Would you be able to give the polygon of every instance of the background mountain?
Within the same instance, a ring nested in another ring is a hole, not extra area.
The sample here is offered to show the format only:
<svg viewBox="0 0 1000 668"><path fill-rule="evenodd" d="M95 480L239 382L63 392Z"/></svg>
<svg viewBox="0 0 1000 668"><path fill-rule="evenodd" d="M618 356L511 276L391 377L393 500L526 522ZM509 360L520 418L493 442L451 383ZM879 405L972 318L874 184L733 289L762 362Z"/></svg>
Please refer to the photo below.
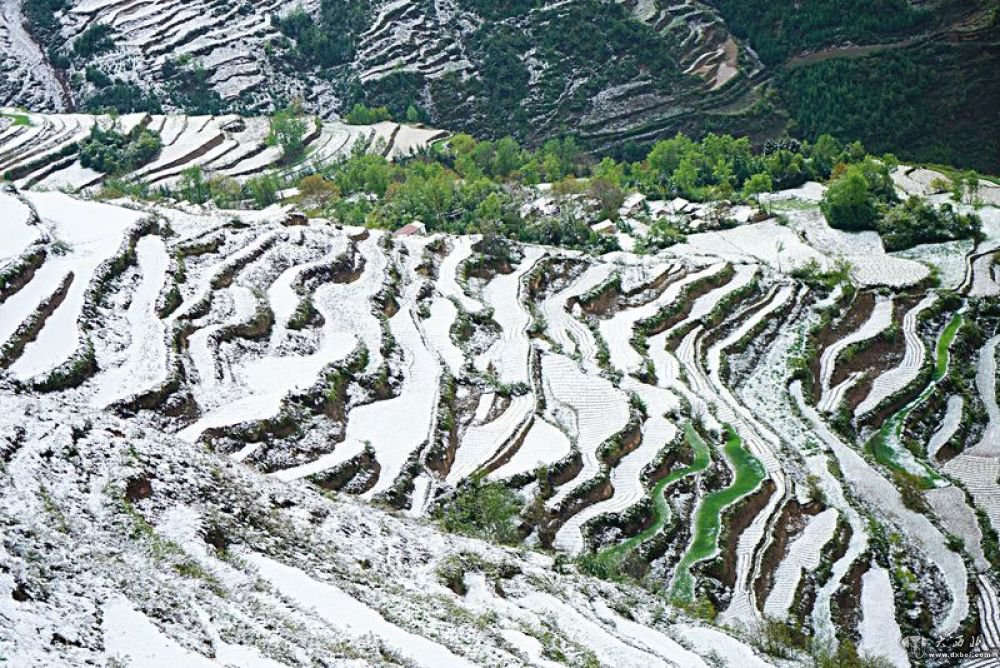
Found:
<svg viewBox="0 0 1000 668"><path fill-rule="evenodd" d="M1000 33L996 3L983 0L845 2L737 0L698 2L572 0L565 2L458 0L308 0L298 3L262 0L222 3L205 0L43 0L27 3L9 0L0 15L0 102L50 110L183 111L194 114L268 112L297 96L325 118L345 113L356 103L388 107L393 114L483 136L512 135L531 143L572 132L592 149L636 159L643 145L678 131L697 134L716 130L748 135L758 142L787 134L811 139L825 132L912 160L951 163L994 172L1000 169L1000 86L996 86Z"/></svg>

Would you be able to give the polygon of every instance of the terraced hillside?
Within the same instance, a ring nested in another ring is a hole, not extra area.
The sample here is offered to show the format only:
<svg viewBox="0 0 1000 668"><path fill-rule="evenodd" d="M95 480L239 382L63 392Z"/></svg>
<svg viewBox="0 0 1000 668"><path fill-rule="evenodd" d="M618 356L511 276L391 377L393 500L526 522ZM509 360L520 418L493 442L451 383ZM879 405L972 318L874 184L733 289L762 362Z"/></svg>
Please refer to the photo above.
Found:
<svg viewBox="0 0 1000 668"><path fill-rule="evenodd" d="M509 133L533 145L572 130L593 150L634 157L635 147L683 131L697 136L711 130L751 136L759 142L791 132L811 141L825 132L915 161L946 163L997 172L996 71L1000 26L994 4L986 0L891 1L870 3L623 0L520 1L500 4L470 0L371 0L355 3L338 0L216 2L208 0L5 0L0 17L0 104L55 111L184 112L196 115L269 113L289 99L302 98L310 110L330 119L348 112L355 104L386 105L397 120L407 117L493 139Z"/></svg>
<svg viewBox="0 0 1000 668"><path fill-rule="evenodd" d="M742 109L754 103L748 84L762 68L753 53L732 37L717 14L703 3L607 2L596 0L550 3L525 2L501 7L469 0L430 3L397 0L357 3L317 0L297 4L257 0L226 5L206 0L54 1L48 9L28 9L14 0L5 3L0 29L5 65L12 75L0 84L0 103L55 110L183 111L194 114L269 112L278 101L300 96L311 110L330 118L357 103L386 104L401 119L412 104L420 117L443 127L496 134L511 133L537 142L573 125L596 143L607 145L626 135L640 140L697 125L692 112L733 105Z"/></svg>
<svg viewBox="0 0 1000 668"><path fill-rule="evenodd" d="M196 167L205 173L242 182L265 173L276 173L286 179L347 155L359 147L392 158L405 156L448 134L419 126L383 122L372 125L349 125L334 121L310 121L304 136L304 157L288 165L281 146L269 141L270 121L265 117L157 115L141 113L116 116L28 114L10 110L0 117L0 175L20 187L76 191L96 187L115 175L82 164L81 147L95 127L128 136L145 129L157 134L163 146L153 160L127 176L152 187L168 187L176 185L183 171Z"/></svg>
<svg viewBox="0 0 1000 668"><path fill-rule="evenodd" d="M51 178L83 186L99 176L53 162L0 193L0 441L4 538L0 551L0 655L15 665L77 665L116 658L138 665L369 665L808 665L862 654L909 666L903 639L917 635L943 650L997 650L998 472L996 374L1000 216L995 189L983 186L983 238L886 253L877 234L835 231L819 211L820 184L763 196L772 218L688 235L685 241L653 254L612 253L600 256L479 236L424 235L412 226L397 234L306 218L284 206L243 212L130 200L98 202L55 190ZM253 125L239 118L119 117L114 123L161 123L166 147L139 175L157 183L190 162L229 160L236 176L282 168L234 139ZM101 118L52 116L32 126L11 126L1 151L9 169L56 151ZM900 168L895 187L937 201L927 173ZM324 124L314 141L343 147L345 126ZM512 545L505 547L442 532L437 525Z"/></svg>

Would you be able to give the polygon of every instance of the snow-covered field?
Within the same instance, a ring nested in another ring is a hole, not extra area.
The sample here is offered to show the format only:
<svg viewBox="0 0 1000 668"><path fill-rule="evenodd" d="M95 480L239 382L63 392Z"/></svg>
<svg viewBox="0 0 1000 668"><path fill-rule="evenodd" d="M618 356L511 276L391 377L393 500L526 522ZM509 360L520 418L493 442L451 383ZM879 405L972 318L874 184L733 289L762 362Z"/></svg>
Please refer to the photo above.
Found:
<svg viewBox="0 0 1000 668"><path fill-rule="evenodd" d="M944 301L934 287L898 294L892 281L876 281L874 313L819 355L820 405L808 404L788 362L807 353L818 310L844 294L788 276L801 263L864 256L887 273L958 250L927 248L907 259L887 256L868 236L834 233L807 208L788 207L788 225L767 222L697 235L655 256L620 252L599 257L557 248L515 244L509 269L482 264L478 237L398 236L316 220L289 227L283 208L241 212L126 201L99 204L60 192L0 192L0 228L6 233L0 266L15 271L0 288L0 522L0 657L27 665L83 665L117 657L134 665L250 666L309 665L322 655L330 665L812 665L799 649L780 659L755 652L752 631L764 617L786 618L825 639L857 633L861 651L903 665L896 574L914 571L907 595L932 621L935 636L953 638L973 608L969 578L992 569L975 509L1000 526L996 335L988 318L975 381L984 411L975 445L943 464L925 515L905 504L892 474L827 420L849 385L830 387L845 348L884 333L901 298L911 304L899 324L907 342L904 361L878 378L857 412L862 416L915 380L932 350L920 316ZM693 598L717 606L720 626L696 623L672 605L628 585L590 579L571 561L535 550L539 543L569 557L612 548L630 567L650 545L660 549L646 578L667 587L686 548L697 539L708 547L691 572ZM444 533L435 520L452 512L455 496L482 484L511 489L517 550ZM225 118L152 118L172 147L148 173L169 176L174 162L223 137L196 160L232 140ZM696 536L695 512L708 496L732 484L738 459L722 455L727 433L739 435L754 482L725 504L710 535ZM953 384L939 383L946 396L927 445L931 462L974 415ZM866 559L857 629L836 629L835 601L860 559ZM761 558L792 497L803 503L811 503L776 561ZM692 475L688 427L705 439L711 463ZM976 605L996 610L994 590L979 582ZM317 151L333 150L345 137L325 127ZM813 578L835 546L839 553L824 582ZM772 586L760 601L755 586L767 567ZM386 124L371 135L399 141L402 132ZM719 556L732 580L722 581L708 565ZM890 549L870 537L874 527L890 532ZM814 587L805 606L796 605L799 586ZM598 305L580 299L611 285Z"/></svg>

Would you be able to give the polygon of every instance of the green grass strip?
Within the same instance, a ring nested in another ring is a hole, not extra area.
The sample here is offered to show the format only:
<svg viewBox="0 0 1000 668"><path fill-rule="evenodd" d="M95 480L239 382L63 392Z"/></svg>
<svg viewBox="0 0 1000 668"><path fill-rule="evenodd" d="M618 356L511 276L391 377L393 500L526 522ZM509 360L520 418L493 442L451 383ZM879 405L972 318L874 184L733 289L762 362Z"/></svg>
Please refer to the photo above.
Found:
<svg viewBox="0 0 1000 668"><path fill-rule="evenodd" d="M583 559L589 562L590 572L606 573L609 577L616 577L620 572L620 565L623 559L632 549L662 530L670 516L670 509L664 493L667 487L685 477L705 470L711 462L710 449L691 422L687 422L684 427L685 438L694 453L691 464L671 472L655 484L652 491L654 520L649 527L619 544L593 555L587 555Z"/></svg>
<svg viewBox="0 0 1000 668"><path fill-rule="evenodd" d="M722 511L755 489L765 477L766 473L761 463L746 450L740 437L731 426L726 425L727 440L724 449L724 454L735 472L735 477L729 486L705 496L695 515L692 540L677 567L672 586L672 597L683 602L692 601L693 581L689 568L698 562L712 557L717 552L722 519Z"/></svg>
<svg viewBox="0 0 1000 668"><path fill-rule="evenodd" d="M931 380L917 398L905 406L887 420L869 443L869 447L877 462L896 472L912 474L907 468L899 463L899 453L897 449L901 442L902 432L906 419L913 409L927 399L947 372L950 361L950 347L962 324L964 317L960 314L956 314L946 327L938 341L935 351L935 362ZM919 462L924 471L924 475L918 477L922 485L928 489L933 488L941 476L925 462Z"/></svg>
<svg viewBox="0 0 1000 668"><path fill-rule="evenodd" d="M10 118L12 119L15 126L28 126L31 124L28 116L20 114L8 113L0 113L0 116Z"/></svg>

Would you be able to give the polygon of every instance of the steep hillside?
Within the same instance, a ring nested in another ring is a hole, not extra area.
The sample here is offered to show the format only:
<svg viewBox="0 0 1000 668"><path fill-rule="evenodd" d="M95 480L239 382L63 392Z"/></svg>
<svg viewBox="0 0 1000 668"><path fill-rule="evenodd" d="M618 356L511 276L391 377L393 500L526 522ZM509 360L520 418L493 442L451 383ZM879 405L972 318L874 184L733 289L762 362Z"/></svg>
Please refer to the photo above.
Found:
<svg viewBox="0 0 1000 668"><path fill-rule="evenodd" d="M1000 567L996 372L1000 322L1000 187L979 185L981 235L887 254L879 234L831 228L818 204L827 187L818 183L760 196L762 211L628 197L617 213L632 226L609 233L639 242L657 222L688 220L687 236L662 251L594 254L479 235L426 234L414 223L393 233L303 215L286 204L250 211L135 198L100 202L30 184L31 177L0 197L0 523L0 656L12 665L249 665L717 665L850 665L866 655L909 666L904 638L919 637L942 651L1000 648L996 571ZM0 153L16 167L108 118L52 115L1 130ZM889 188L940 204L943 175L904 167L894 170ZM167 137L161 155L134 175L155 178L207 156ZM162 118L172 137L226 131L233 119ZM539 186L526 206L544 210L578 206L580 195ZM39 145L19 138L25 128L47 133ZM161 119L119 117L114 123L158 123ZM288 168L265 161L262 175Z"/></svg>
<svg viewBox="0 0 1000 668"><path fill-rule="evenodd" d="M1000 26L996 7L987 0L885 1L876 3L778 2L627 0L520 1L499 4L474 0L309 0L299 4L257 0L229 3L170 0L46 0L35 3L6 0L0 20L0 67L11 74L0 82L0 102L53 110L181 111L193 114L268 113L293 98L303 98L308 108L330 119L360 103L387 107L396 119L419 120L482 136L512 135L531 144L571 131L596 150L632 157L634 146L678 132L730 131L763 141L789 132L810 140L825 132L912 160L941 161L998 172L995 70ZM914 111L914 119L896 116L901 107Z"/></svg>

